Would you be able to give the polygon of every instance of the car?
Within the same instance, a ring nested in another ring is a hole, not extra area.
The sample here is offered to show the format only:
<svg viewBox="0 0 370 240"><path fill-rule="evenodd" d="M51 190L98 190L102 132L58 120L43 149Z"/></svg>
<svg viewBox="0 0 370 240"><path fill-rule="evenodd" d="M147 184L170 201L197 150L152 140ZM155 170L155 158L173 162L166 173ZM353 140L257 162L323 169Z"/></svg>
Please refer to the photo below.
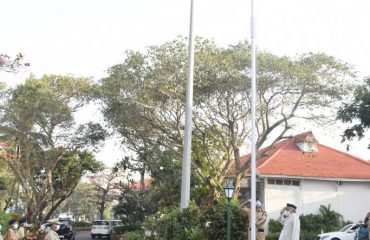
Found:
<svg viewBox="0 0 370 240"><path fill-rule="evenodd" d="M109 220L110 222L114 233L122 233L123 231L123 224L121 220Z"/></svg>
<svg viewBox="0 0 370 240"><path fill-rule="evenodd" d="M359 226L358 224L348 224L336 232L332 232L324 233L317 235L317 236L316 240L353 240L355 239L356 231Z"/></svg>
<svg viewBox="0 0 370 240"><path fill-rule="evenodd" d="M112 230L112 226L109 220L94 220L91 227L91 238L94 239L97 237L99 239L102 237L106 237L107 239L111 239Z"/></svg>
<svg viewBox="0 0 370 240"><path fill-rule="evenodd" d="M59 219L60 225L59 229L57 232L59 236L60 240L61 239L75 240L75 237L76 233L73 226L73 221L70 219L61 219L61 218Z"/></svg>
<svg viewBox="0 0 370 240"><path fill-rule="evenodd" d="M57 233L60 239L73 240L75 240L75 232L73 228L72 221L69 220L69 221L61 219L59 221ZM43 225L42 223L41 229L46 229L50 227L50 224L48 223L44 223Z"/></svg>
<svg viewBox="0 0 370 240"><path fill-rule="evenodd" d="M115 227L118 226L116 227L123 226L123 224L121 220L109 220L111 224L112 227Z"/></svg>

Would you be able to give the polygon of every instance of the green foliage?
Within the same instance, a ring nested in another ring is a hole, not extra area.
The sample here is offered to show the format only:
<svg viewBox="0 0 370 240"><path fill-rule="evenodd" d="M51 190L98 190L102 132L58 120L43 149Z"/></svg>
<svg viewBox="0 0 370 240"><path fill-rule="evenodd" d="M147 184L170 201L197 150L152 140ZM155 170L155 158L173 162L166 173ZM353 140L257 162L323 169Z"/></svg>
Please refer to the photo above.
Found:
<svg viewBox="0 0 370 240"><path fill-rule="evenodd" d="M268 228L270 233L280 233L282 229L283 225L278 221L273 219L270 219L268 223Z"/></svg>
<svg viewBox="0 0 370 240"><path fill-rule="evenodd" d="M8 225L8 221L12 218L12 215L7 213L5 213L2 211L0 211L0 224L2 227L2 229L0 233L4 233L5 232Z"/></svg>
<svg viewBox="0 0 370 240"><path fill-rule="evenodd" d="M352 126L345 130L343 137L343 141L347 139L347 140L351 140L357 137L360 139L365 136L365 131L370 128L370 77L368 77L361 86L359 86L354 90L353 95L354 95L351 103L344 103L338 112L338 118L343 122L350 123L359 122L352 125ZM370 149L370 143L369 146Z"/></svg>
<svg viewBox="0 0 370 240"><path fill-rule="evenodd" d="M204 234L202 229L197 226L195 227L193 227L189 229L185 228L185 231L186 239L191 240L203 240L204 238Z"/></svg>
<svg viewBox="0 0 370 240"><path fill-rule="evenodd" d="M187 42L182 37L158 46L151 46L144 52L127 51L122 62L109 68L109 76L101 80L100 85L95 88L101 102L101 109L108 124L122 138L122 142L139 156L135 161L142 163L138 171L142 173L156 171L162 158L142 156L143 150L159 149L163 151L174 151L177 156L182 156L183 146L183 129L184 105L187 65ZM249 163L240 161L240 150L250 137L250 87L248 79L250 78L249 46L247 42L243 42L223 48L217 46L213 41L198 38L195 45L194 96L192 144L192 165L199 190L193 192L198 204L207 205L220 198L221 182L229 173L229 166L235 164L235 173L236 187ZM285 136L288 129L302 119L321 123L331 120L332 112L336 110L335 106L347 93L354 73L349 65L323 53L314 54L310 53L293 58L277 56L267 52L259 52L257 57L259 63L257 85L258 116L257 123L260 130L257 146L262 146L268 138L273 143L272 136ZM179 185L179 179L169 177L164 185ZM165 194L161 199L170 202L179 196ZM324 109L321 111L313 111L313 109Z"/></svg>
<svg viewBox="0 0 370 240"><path fill-rule="evenodd" d="M145 222L145 227L153 232L156 232L158 237L162 239L179 239L177 240L186 239L226 239L226 212L227 206L225 203L221 203L201 209L197 207L192 203L189 208L185 209L182 211L177 208L170 211L160 212L153 216L148 217ZM241 213L238 202L231 205L232 226L231 227L232 239L246 239L246 227L248 223L247 216Z"/></svg>
<svg viewBox="0 0 370 240"><path fill-rule="evenodd" d="M10 169L21 185L24 197L27 201L27 210L34 213L41 220L45 209L52 205L46 217L50 216L60 203L69 196L79 181L82 175L89 171L94 171L99 167L89 150L97 146L106 137L106 133L99 124L89 123L79 126L74 121L74 113L83 107L90 100L91 80L84 78L76 78L69 76L46 75L41 78L29 77L24 84L17 85L14 89L9 89L1 109L0 133L8 145L6 150L8 158L6 162Z"/></svg>
<svg viewBox="0 0 370 240"><path fill-rule="evenodd" d="M127 232L123 234L123 240L140 240L145 239L145 235L143 230L136 230L138 231Z"/></svg>
<svg viewBox="0 0 370 240"><path fill-rule="evenodd" d="M91 225L91 223L90 222L80 221L75 221L74 223L73 221L73 226L77 228L79 228L90 227Z"/></svg>
<svg viewBox="0 0 370 240"><path fill-rule="evenodd" d="M97 202L94 196L96 190L94 184L84 183L80 182L74 190L72 194L61 204L60 208L62 212L66 212L71 211L77 219L84 219L91 222L98 213Z"/></svg>
<svg viewBox="0 0 370 240"><path fill-rule="evenodd" d="M319 209L320 215L325 226L323 230L326 232L334 231L337 228L342 225L343 225L343 219L342 215L338 213L331 209L331 205L330 204L327 206L321 205Z"/></svg>

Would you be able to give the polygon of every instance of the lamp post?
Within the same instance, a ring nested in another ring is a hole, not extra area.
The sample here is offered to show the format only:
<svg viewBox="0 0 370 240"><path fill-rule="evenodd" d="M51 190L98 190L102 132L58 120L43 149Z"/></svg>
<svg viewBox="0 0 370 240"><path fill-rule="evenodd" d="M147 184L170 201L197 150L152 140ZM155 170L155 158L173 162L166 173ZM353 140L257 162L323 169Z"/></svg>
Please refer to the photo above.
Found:
<svg viewBox="0 0 370 240"><path fill-rule="evenodd" d="M233 180L231 179L226 179L224 183L224 188L223 186L225 193L226 197L228 201L227 210L227 240L230 240L231 238L231 217L230 206L230 202L233 196L234 192Z"/></svg>

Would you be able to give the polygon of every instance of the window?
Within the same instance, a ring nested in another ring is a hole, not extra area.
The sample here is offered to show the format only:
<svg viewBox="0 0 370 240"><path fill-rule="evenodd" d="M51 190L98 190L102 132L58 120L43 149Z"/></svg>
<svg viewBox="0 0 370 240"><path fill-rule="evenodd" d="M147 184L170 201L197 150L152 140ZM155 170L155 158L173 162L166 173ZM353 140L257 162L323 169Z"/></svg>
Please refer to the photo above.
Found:
<svg viewBox="0 0 370 240"><path fill-rule="evenodd" d="M268 178L267 180L267 184L273 185L277 185L294 186L300 186L300 182L299 180L285 179L276 179Z"/></svg>

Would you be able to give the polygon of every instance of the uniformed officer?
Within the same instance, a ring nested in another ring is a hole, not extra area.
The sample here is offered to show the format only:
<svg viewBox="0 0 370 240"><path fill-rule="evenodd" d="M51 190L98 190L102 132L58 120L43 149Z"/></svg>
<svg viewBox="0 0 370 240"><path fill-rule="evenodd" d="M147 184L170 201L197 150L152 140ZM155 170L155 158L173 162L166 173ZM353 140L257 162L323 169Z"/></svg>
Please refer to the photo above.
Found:
<svg viewBox="0 0 370 240"><path fill-rule="evenodd" d="M279 221L283 224L283 228L280 234L279 239L280 240L299 240L300 238L300 222L299 217L296 213L296 211L297 207L293 204L287 203L286 207L283 208L280 213Z"/></svg>
<svg viewBox="0 0 370 240"><path fill-rule="evenodd" d="M58 227L60 223L59 224L58 219L50 219L52 220L48 220L48 222L50 225L50 230L46 235L44 239L45 240L60 240L60 239L56 231L58 230Z"/></svg>
<svg viewBox="0 0 370 240"><path fill-rule="evenodd" d="M265 240L265 225L267 218L267 213L262 208L262 204L258 199L256 202L256 240ZM251 222L251 209L245 206L252 201L249 199L241 204L240 207L241 207L241 211L247 213L249 218L249 225ZM251 226L249 226L248 229L248 240L252 239L251 238Z"/></svg>
<svg viewBox="0 0 370 240"><path fill-rule="evenodd" d="M17 231L18 237L19 235L19 240L25 240L26 238L26 230L25 225L27 220L25 219L27 218L21 218L19 221L19 227Z"/></svg>
<svg viewBox="0 0 370 240"><path fill-rule="evenodd" d="M2 227L1 223L0 226L0 240L3 240L3 237L1 233Z"/></svg>
<svg viewBox="0 0 370 240"><path fill-rule="evenodd" d="M5 237L6 240L19 240L18 237L17 231L18 229L18 224L17 219L13 218L14 219L10 219L8 223L9 225L9 226L6 232Z"/></svg>

